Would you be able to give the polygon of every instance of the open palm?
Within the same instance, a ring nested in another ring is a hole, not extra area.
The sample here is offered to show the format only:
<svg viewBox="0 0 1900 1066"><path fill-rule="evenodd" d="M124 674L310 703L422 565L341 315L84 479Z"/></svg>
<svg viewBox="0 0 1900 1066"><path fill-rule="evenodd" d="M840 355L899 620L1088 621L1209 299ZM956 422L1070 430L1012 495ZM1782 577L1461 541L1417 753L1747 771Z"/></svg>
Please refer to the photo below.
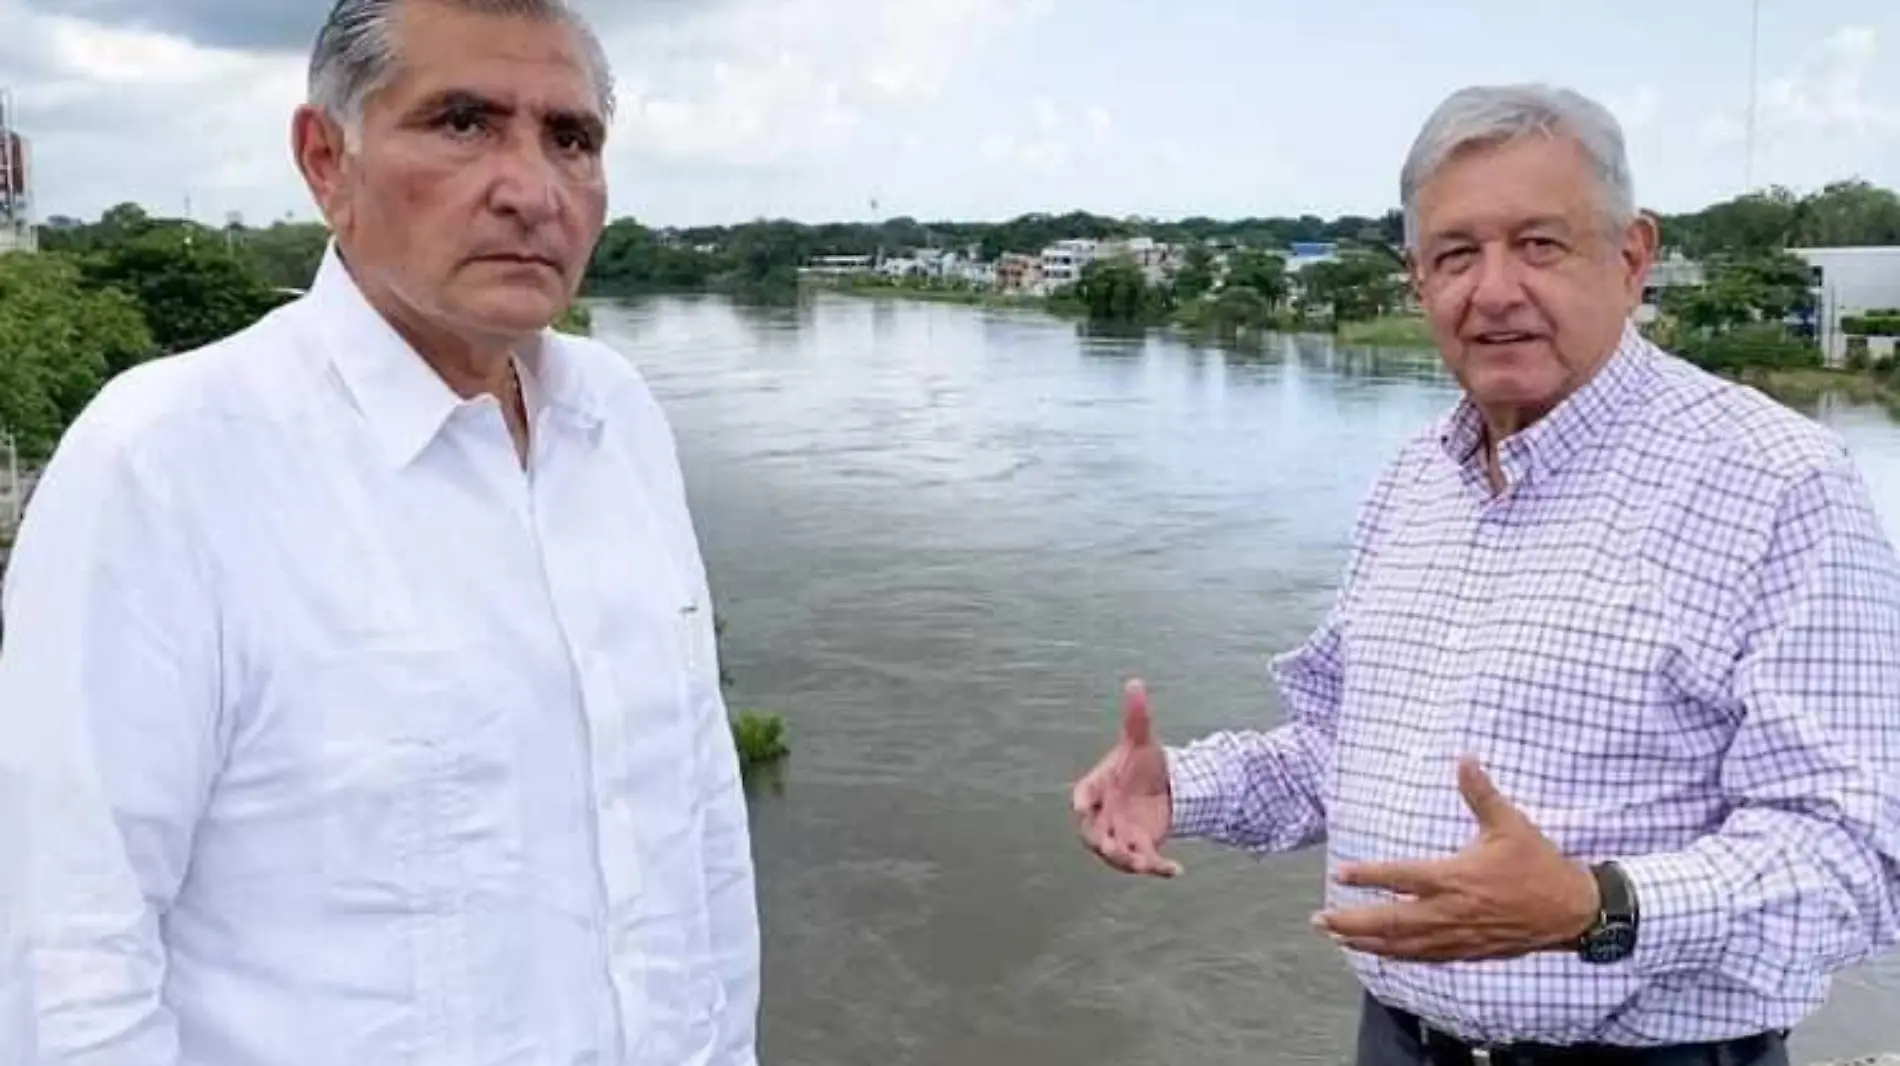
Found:
<svg viewBox="0 0 1900 1066"><path fill-rule="evenodd" d="M1145 687L1140 681L1130 681L1125 690L1122 730L1117 742L1095 767L1074 786L1072 801L1078 832L1087 846L1112 867L1130 873L1172 877L1181 873L1181 866L1159 854L1172 822L1171 794L1164 749L1154 740Z"/></svg>

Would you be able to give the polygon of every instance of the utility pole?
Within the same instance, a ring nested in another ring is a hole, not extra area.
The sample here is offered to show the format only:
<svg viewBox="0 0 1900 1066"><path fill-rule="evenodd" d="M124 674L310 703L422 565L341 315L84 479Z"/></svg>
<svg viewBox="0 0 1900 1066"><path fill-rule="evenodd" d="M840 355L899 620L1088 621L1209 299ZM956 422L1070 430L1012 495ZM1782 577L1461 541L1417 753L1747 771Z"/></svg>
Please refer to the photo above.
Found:
<svg viewBox="0 0 1900 1066"><path fill-rule="evenodd" d="M1744 195L1754 190L1754 173L1757 124L1757 101L1760 30L1760 0L1752 0L1751 37L1749 76L1748 110L1746 119Z"/></svg>

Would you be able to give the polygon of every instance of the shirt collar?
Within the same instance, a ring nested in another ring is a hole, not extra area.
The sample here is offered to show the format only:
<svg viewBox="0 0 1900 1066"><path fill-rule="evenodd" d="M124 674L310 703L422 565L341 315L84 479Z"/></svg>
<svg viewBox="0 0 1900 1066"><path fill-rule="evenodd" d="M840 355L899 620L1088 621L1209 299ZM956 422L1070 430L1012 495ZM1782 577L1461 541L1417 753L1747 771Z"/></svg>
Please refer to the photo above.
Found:
<svg viewBox="0 0 1900 1066"><path fill-rule="evenodd" d="M490 400L483 398L466 399L456 394L367 299L332 242L326 249L307 299L330 340L326 353L382 451L393 466L403 467L416 459L457 409ZM596 396L564 342L549 329L529 349L515 355L531 425L544 409L589 432L601 424Z"/></svg>
<svg viewBox="0 0 1900 1066"><path fill-rule="evenodd" d="M1641 395L1654 370L1654 349L1632 323L1626 323L1616 349L1588 381L1542 418L1498 444L1499 465L1509 483L1516 484L1527 476L1555 474L1567 461L1600 438L1628 406ZM1442 450L1460 467L1479 461L1485 428L1477 408L1467 395L1444 421L1439 437Z"/></svg>

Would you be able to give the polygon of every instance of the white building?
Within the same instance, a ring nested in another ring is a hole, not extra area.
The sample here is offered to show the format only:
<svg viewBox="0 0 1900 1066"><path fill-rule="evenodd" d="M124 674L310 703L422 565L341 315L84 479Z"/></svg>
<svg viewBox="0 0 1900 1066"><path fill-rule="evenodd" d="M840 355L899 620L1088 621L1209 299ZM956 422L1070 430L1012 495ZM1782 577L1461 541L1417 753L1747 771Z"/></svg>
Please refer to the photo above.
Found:
<svg viewBox="0 0 1900 1066"><path fill-rule="evenodd" d="M1900 309L1900 247L1789 248L1789 252L1810 264L1817 308L1816 338L1829 365L1837 365L1846 359L1848 339L1841 329L1841 319L1879 310ZM1891 353L1891 339L1882 338L1877 347ZM1875 339L1869 339L1870 351L1876 347Z"/></svg>
<svg viewBox="0 0 1900 1066"><path fill-rule="evenodd" d="M1100 243L1092 239L1066 239L1044 248L1041 254L1041 272L1043 285L1050 291L1077 282L1085 268L1097 260L1100 254Z"/></svg>
<svg viewBox="0 0 1900 1066"><path fill-rule="evenodd" d="M1706 283L1705 270L1700 262L1683 256L1678 252L1673 251L1653 262L1646 279L1642 299L1634 314L1636 323L1646 325L1659 317L1663 291L1674 288L1697 288Z"/></svg>
<svg viewBox="0 0 1900 1066"><path fill-rule="evenodd" d="M867 255L827 255L814 257L805 269L809 273L824 276L843 276L870 273L874 268L873 256Z"/></svg>
<svg viewBox="0 0 1900 1066"><path fill-rule="evenodd" d="M37 230L29 223L0 220L0 254L19 251L30 252L37 250Z"/></svg>

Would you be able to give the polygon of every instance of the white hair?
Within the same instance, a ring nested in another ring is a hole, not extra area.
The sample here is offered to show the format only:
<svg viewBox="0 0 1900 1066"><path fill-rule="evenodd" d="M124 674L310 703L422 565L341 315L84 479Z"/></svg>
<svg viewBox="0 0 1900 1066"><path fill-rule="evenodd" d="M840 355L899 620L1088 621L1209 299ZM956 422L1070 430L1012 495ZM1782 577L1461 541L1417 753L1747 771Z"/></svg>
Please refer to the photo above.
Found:
<svg viewBox="0 0 1900 1066"><path fill-rule="evenodd" d="M1604 220L1614 231L1625 227L1637 216L1633 183L1620 124L1604 106L1574 91L1540 85L1470 86L1451 95L1429 116L1404 162L1400 184L1406 249L1416 249L1420 233L1416 199L1422 185L1452 158L1467 148L1495 145L1526 136L1568 136L1580 146L1593 165L1603 203Z"/></svg>
<svg viewBox="0 0 1900 1066"><path fill-rule="evenodd" d="M315 41L308 72L308 100L341 124L352 147L359 136L366 100L392 79L401 58L397 29L399 7L410 0L337 0ZM564 0L432 0L464 11L499 16L518 16L564 24L576 30L582 39L602 117L610 120L614 109L614 86L610 63L601 42L588 23Z"/></svg>

